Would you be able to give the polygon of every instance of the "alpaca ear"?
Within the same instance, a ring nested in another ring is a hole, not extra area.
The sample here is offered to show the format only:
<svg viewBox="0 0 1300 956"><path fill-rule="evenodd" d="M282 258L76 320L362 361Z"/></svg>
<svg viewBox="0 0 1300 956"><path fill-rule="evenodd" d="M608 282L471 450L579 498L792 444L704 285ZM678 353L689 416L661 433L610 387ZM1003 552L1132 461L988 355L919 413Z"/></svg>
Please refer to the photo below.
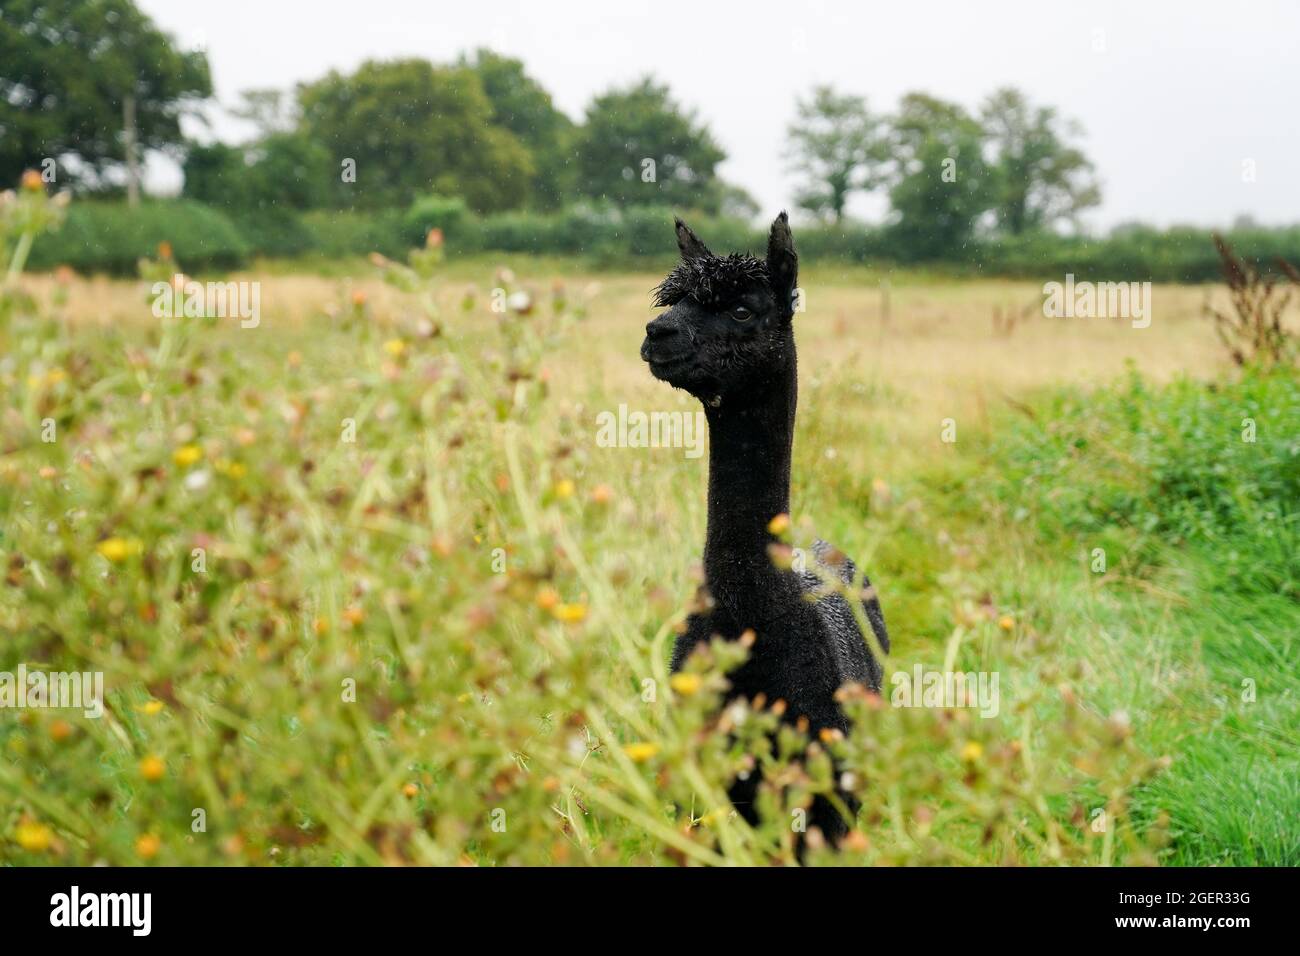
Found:
<svg viewBox="0 0 1300 956"><path fill-rule="evenodd" d="M778 302L783 304L785 315L792 317L794 309L794 298L797 281L797 258L786 211L782 211L772 224L768 243L767 266L772 288Z"/></svg>
<svg viewBox="0 0 1300 956"><path fill-rule="evenodd" d="M675 224L677 241L682 258L687 261L703 258L712 257L712 253L684 222L681 218L675 218Z"/></svg>

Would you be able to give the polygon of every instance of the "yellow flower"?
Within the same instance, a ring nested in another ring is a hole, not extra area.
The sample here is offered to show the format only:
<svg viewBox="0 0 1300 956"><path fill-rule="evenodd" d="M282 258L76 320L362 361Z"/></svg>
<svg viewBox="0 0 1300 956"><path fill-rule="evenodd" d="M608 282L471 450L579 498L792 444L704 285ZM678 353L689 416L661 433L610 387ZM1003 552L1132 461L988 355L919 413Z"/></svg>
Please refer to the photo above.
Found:
<svg viewBox="0 0 1300 956"><path fill-rule="evenodd" d="M963 747L961 751L961 759L966 762L972 763L980 759L983 754L983 747L978 741L969 741Z"/></svg>
<svg viewBox="0 0 1300 956"><path fill-rule="evenodd" d="M119 563L131 556L140 553L142 546L138 539L127 539L112 537L99 542L96 546L97 552L113 563Z"/></svg>
<svg viewBox="0 0 1300 956"><path fill-rule="evenodd" d="M182 446L176 449L173 454L173 460L177 466L184 467L188 467L195 464L203 458L203 451L201 447L192 444Z"/></svg>
<svg viewBox="0 0 1300 956"><path fill-rule="evenodd" d="M583 621L587 614L587 609L586 605L580 604L559 604L552 609L552 614L556 619L566 623L575 623Z"/></svg>
<svg viewBox="0 0 1300 956"><path fill-rule="evenodd" d="M142 759L139 765L139 769L142 776L147 782L158 782L164 777L166 769L164 761L156 755L150 755Z"/></svg>
<svg viewBox="0 0 1300 956"><path fill-rule="evenodd" d="M161 847L161 840L156 834L144 834L139 837L135 844L135 849L138 856L146 861L156 856Z"/></svg>
<svg viewBox="0 0 1300 956"><path fill-rule="evenodd" d="M41 173L34 169L28 169L23 172L21 179L21 188L28 191L34 191L43 190L44 186Z"/></svg>
<svg viewBox="0 0 1300 956"><path fill-rule="evenodd" d="M556 497L560 499L566 499L573 496L575 489L575 485L573 481L569 479L563 479L556 482L553 489Z"/></svg>
<svg viewBox="0 0 1300 956"><path fill-rule="evenodd" d="M998 622L998 627L1004 631L1011 631L1014 627L1014 619L1008 615L1003 615Z"/></svg>
<svg viewBox="0 0 1300 956"><path fill-rule="evenodd" d="M790 519L788 515L783 513L773 517L769 523L768 530L772 535L780 535L785 533L790 528Z"/></svg>
<svg viewBox="0 0 1300 956"><path fill-rule="evenodd" d="M15 838L17 842L24 850L34 853L43 852L49 848L53 839L53 833L49 827L39 822L29 821L17 824Z"/></svg>
<svg viewBox="0 0 1300 956"><path fill-rule="evenodd" d="M537 593L535 599L536 604L543 610L553 610L559 603L560 597L557 591L550 587L542 587Z"/></svg>
<svg viewBox="0 0 1300 956"><path fill-rule="evenodd" d="M650 742L637 742L624 745L623 749L626 755L636 763L642 763L652 758L658 753L660 748L658 744Z"/></svg>
<svg viewBox="0 0 1300 956"><path fill-rule="evenodd" d="M702 679L699 674L682 672L673 675L670 679L670 686L675 692L684 696L690 696L698 692L702 684Z"/></svg>
<svg viewBox="0 0 1300 956"><path fill-rule="evenodd" d="M385 342L383 346L386 352L395 358L401 356L406 349L406 344L402 339L394 338Z"/></svg>
<svg viewBox="0 0 1300 956"><path fill-rule="evenodd" d="M138 705L137 709L141 712L149 716L154 716L162 712L164 708L163 702L158 700L150 700Z"/></svg>

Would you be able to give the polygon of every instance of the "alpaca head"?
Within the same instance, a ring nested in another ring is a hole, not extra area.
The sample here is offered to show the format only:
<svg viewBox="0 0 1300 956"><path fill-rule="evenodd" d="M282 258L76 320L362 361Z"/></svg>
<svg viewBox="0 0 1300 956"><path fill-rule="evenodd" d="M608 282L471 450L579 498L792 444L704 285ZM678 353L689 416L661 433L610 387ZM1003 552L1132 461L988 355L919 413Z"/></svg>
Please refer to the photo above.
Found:
<svg viewBox="0 0 1300 956"><path fill-rule="evenodd" d="M797 259L786 214L782 212L772 224L765 260L746 254L714 255L682 220L675 221L681 261L654 291L654 306L668 309L648 324L640 353L654 376L712 405L740 395L754 397L783 382L794 360L792 322L797 274Z"/></svg>

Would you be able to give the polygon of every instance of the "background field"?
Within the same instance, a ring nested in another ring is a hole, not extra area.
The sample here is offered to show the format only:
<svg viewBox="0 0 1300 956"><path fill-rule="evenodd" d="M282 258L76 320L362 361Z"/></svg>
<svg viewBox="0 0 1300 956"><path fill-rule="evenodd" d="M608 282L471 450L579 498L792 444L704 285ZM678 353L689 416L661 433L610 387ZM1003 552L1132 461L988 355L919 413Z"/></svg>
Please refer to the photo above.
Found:
<svg viewBox="0 0 1300 956"><path fill-rule="evenodd" d="M668 681L665 655L696 583L707 463L674 449L597 448L595 416L604 409L695 410L689 399L652 380L636 356L656 274L583 273L564 261L517 258L397 267L347 262L306 274L272 262L231 278L261 282L262 324L153 318L145 282L28 276L5 312L0 484L7 582L0 592L0 631L29 667L105 670L110 712L100 722L53 710L0 724L0 858L8 862L308 863L578 863L791 862L791 813L831 780L823 752L835 752L865 802L844 862L1298 863L1297 631L1297 388L1294 374L1232 371L1200 310L1212 287L1155 286L1150 329L1117 320L1043 318L1040 285L809 266L802 277L808 311L796 318L802 377L793 484L795 538L823 534L865 565L878 586L895 644L892 666L998 671L1003 681L999 716L852 704L860 729L848 742L821 741L802 771L777 755L770 824L753 832L724 810L720 793L769 715L715 712L726 650L691 679ZM492 311L491 289L528 294L531 310ZM1258 421L1258 441L1242 443L1244 416ZM39 440L45 418L58 421L57 442ZM941 442L942 420L954 419L958 441Z"/></svg>

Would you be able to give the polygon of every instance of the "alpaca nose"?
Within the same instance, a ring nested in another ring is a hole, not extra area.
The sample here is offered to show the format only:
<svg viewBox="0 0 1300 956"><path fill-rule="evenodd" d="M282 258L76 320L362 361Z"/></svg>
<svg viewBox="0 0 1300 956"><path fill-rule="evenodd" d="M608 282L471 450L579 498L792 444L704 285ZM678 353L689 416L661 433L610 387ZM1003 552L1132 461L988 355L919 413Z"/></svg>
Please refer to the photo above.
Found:
<svg viewBox="0 0 1300 956"><path fill-rule="evenodd" d="M675 324L664 321L664 317L660 316L646 325L647 340L659 342L676 336L679 330Z"/></svg>

